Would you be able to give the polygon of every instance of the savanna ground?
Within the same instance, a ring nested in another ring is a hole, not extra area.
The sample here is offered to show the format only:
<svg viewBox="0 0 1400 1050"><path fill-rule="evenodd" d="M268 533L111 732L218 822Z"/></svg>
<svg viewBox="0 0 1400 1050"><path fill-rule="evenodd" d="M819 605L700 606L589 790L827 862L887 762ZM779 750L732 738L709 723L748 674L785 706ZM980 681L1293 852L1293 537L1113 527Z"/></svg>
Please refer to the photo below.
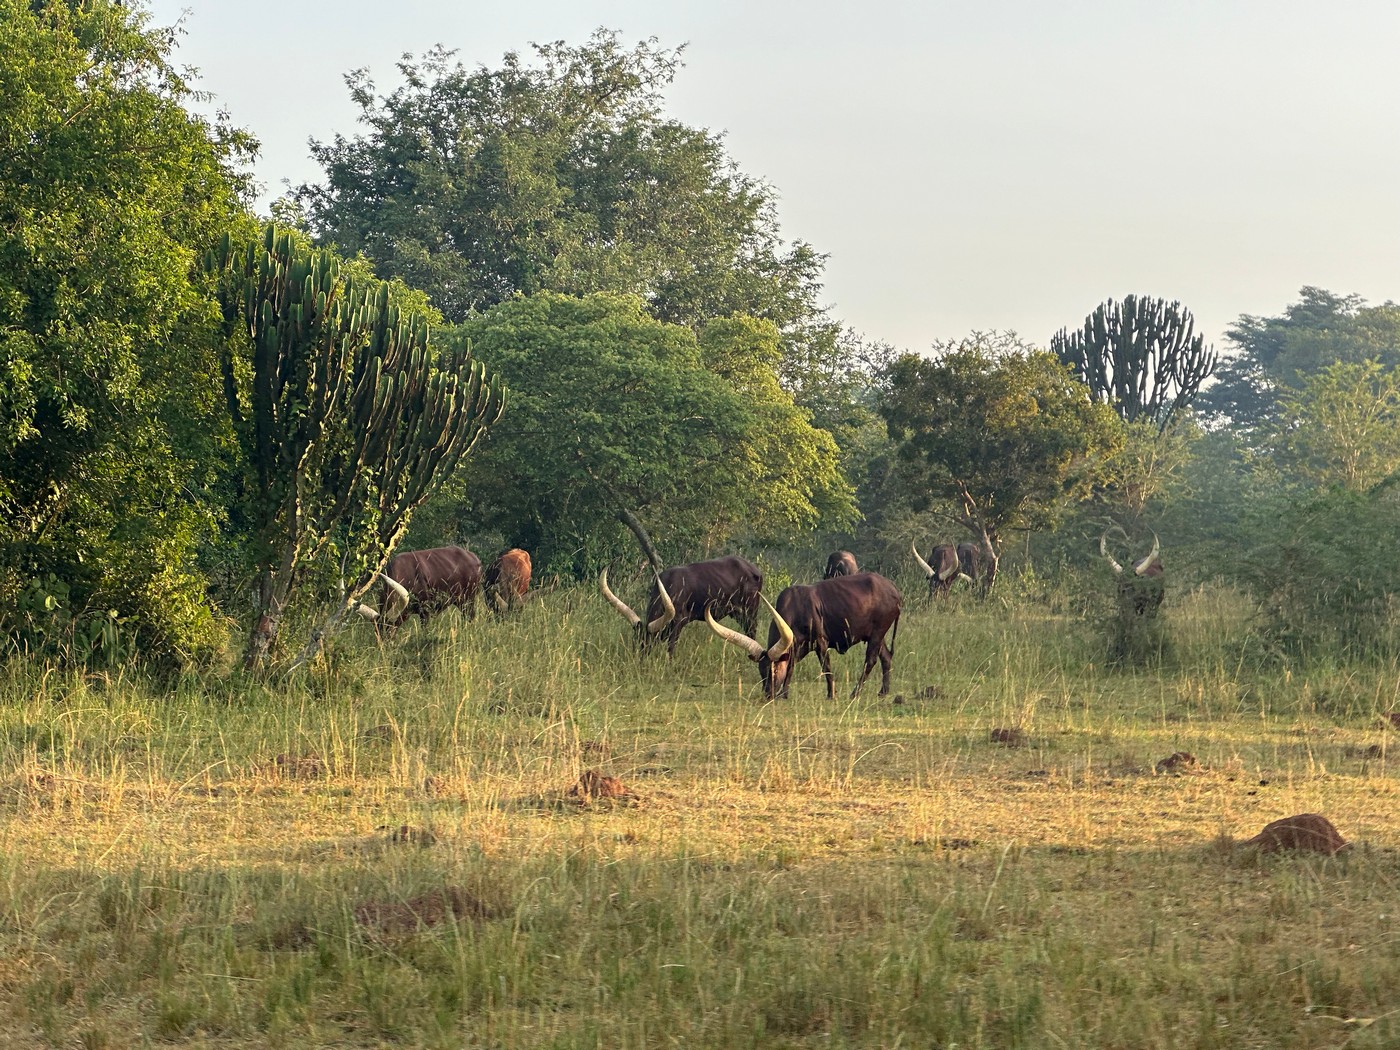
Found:
<svg viewBox="0 0 1400 1050"><path fill-rule="evenodd" d="M910 603L897 637L893 696L844 699L860 655L835 658L842 692L828 703L813 658L800 665L792 699L764 704L745 656L692 625L672 663L659 653L638 661L619 619L587 588L542 594L510 622L447 616L378 647L365 632L341 640L330 663L304 679L259 686L215 674L163 688L123 675L91 678L12 663L0 683L0 1044L46 1046L442 1046L1379 1047L1400 1044L1400 797L1385 714L1399 707L1400 667L1380 663L1292 673L1251 657L1245 606L1227 591L1171 595L1171 650L1159 671L1105 669L1103 639L1071 608L1031 589L989 602ZM1278 817L1323 812L1356 847L1341 855L1270 854L1230 845ZM619 777L635 798L581 801L567 792L587 768ZM1184 750L1199 762L1181 775L1158 774L1156 762Z"/></svg>

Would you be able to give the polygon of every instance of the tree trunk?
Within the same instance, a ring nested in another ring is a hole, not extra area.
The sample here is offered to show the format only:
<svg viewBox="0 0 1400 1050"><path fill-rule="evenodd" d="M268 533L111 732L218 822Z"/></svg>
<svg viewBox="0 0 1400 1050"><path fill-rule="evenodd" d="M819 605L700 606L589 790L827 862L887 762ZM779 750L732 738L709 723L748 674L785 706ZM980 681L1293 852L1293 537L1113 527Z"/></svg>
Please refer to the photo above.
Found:
<svg viewBox="0 0 1400 1050"><path fill-rule="evenodd" d="M296 560L296 551L294 547L286 550L280 564L266 571L259 585L259 606L256 619L245 650L243 666L246 672L260 674L264 672L277 638L283 614L289 597Z"/></svg>
<svg viewBox="0 0 1400 1050"><path fill-rule="evenodd" d="M663 571L664 565L645 528L635 514L625 507L621 507L618 511L618 519L631 530L638 540L643 552L652 566L654 574L658 575Z"/></svg>

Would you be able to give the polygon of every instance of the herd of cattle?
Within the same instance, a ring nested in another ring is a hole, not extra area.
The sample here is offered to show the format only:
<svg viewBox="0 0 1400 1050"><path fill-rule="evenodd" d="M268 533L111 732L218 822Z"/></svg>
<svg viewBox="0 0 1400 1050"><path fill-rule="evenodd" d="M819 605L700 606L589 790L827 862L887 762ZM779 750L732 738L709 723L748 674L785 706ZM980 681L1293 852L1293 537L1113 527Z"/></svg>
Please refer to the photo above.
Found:
<svg viewBox="0 0 1400 1050"><path fill-rule="evenodd" d="M597 580L601 594L631 626L643 649L665 636L668 654L673 654L680 632L689 622L704 620L716 636L742 649L756 664L766 697L787 697L795 665L810 653L816 652L831 700L836 696L829 651L842 654L862 642L866 645L863 671L850 696L855 697L878 661L882 672L881 696L889 692L893 649L904 599L894 583L878 573L861 571L849 550L831 553L822 580L812 584L794 584L781 590L774 605L762 594L763 574L754 563L735 555L670 567L653 577L644 616L636 612L610 589L605 568ZM379 610L359 605L359 614L385 627L397 627L412 613L425 620L431 612L453 605L474 616L478 593L502 615L526 600L531 576L531 556L519 547L505 551L483 572L479 556L458 546L399 553L386 564ZM945 596L958 580L975 582L983 578L982 552L974 543L936 545L926 561L915 545L912 554L927 578L930 597ZM1134 576L1156 577L1163 572L1156 537L1150 554L1132 565ZM767 646L755 640L761 602L770 615ZM1105 531L1099 549L1121 579L1124 568L1108 554ZM717 622L724 617L738 621L740 631Z"/></svg>

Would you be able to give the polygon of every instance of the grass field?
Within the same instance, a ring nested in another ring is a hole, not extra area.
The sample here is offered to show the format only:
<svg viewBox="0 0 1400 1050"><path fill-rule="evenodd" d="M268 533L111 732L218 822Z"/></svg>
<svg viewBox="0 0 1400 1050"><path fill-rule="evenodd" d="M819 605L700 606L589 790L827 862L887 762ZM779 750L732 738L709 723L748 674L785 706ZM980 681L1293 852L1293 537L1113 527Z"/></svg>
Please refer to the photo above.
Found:
<svg viewBox="0 0 1400 1050"><path fill-rule="evenodd" d="M898 633L893 694L827 702L814 658L800 664L791 700L762 703L752 665L699 627L688 628L675 659L635 656L619 618L588 589L541 595L513 621L441 619L377 647L368 634L344 638L329 663L304 679L260 685L216 675L160 691L134 677L89 678L13 664L0 681L0 1046L403 1046L1378 1047L1400 1045L1400 800L1385 713L1400 708L1400 668L1375 664L1294 673L1252 660L1244 605L1227 591L1171 595L1171 652L1159 671L1105 669L1102 639L1062 604L1021 598L910 605ZM1343 855L1266 854L1229 844L1298 812L1323 812L1356 847ZM583 802L566 794L586 768L619 777L635 797ZM1199 762L1181 776L1156 773L1156 762L1184 750ZM855 651L834 661L843 679L860 671Z"/></svg>

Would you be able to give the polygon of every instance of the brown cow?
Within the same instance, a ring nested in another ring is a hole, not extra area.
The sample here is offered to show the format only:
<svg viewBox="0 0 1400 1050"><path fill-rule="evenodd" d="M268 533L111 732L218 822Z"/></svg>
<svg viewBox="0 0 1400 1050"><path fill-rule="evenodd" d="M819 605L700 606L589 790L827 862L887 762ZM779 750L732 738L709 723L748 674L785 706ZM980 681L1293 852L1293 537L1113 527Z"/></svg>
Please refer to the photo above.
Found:
<svg viewBox="0 0 1400 1050"><path fill-rule="evenodd" d="M829 579L845 575L854 575L860 571L854 556L850 551L840 550L830 554L823 577L823 579Z"/></svg>
<svg viewBox="0 0 1400 1050"><path fill-rule="evenodd" d="M916 544L911 547L914 557L928 579L929 597L946 596L951 590L953 584L960 578L972 583L972 578L967 572L962 559L960 546L949 543L936 545L930 552L931 561L925 561L919 554Z"/></svg>
<svg viewBox="0 0 1400 1050"><path fill-rule="evenodd" d="M425 621L430 613L451 606L462 608L469 618L474 617L476 600L482 577L480 557L468 550L453 546L401 553L390 559L382 575L385 585L378 613L362 605L356 610L363 616L387 627L397 627L412 612Z"/></svg>
<svg viewBox="0 0 1400 1050"><path fill-rule="evenodd" d="M742 647L757 664L766 697L787 697L795 665L810 652L816 651L827 683L828 700L835 700L835 686L829 658L830 648L842 654L858 643L866 643L864 669L850 696L855 698L878 659L882 668L881 696L889 693L894 641L902 608L902 596L893 583L879 574L869 572L829 579L810 585L793 585L780 592L776 608L763 599L772 614L768 646L721 625L706 612L707 623L721 638Z"/></svg>
<svg viewBox="0 0 1400 1050"><path fill-rule="evenodd" d="M532 568L531 558L528 552L519 548L512 548L499 555L487 570L484 579L484 592L497 613L504 615L526 599L531 578Z"/></svg>
<svg viewBox="0 0 1400 1050"><path fill-rule="evenodd" d="M747 635L752 636L757 626L758 602L763 579L762 572L751 562L735 555L668 568L656 577L650 590L646 620L639 616L608 588L606 568L599 576L600 593L634 626L640 645L645 648L665 630L669 655L673 654L680 631L688 622L700 620L711 607L718 617L731 616L740 623Z"/></svg>

